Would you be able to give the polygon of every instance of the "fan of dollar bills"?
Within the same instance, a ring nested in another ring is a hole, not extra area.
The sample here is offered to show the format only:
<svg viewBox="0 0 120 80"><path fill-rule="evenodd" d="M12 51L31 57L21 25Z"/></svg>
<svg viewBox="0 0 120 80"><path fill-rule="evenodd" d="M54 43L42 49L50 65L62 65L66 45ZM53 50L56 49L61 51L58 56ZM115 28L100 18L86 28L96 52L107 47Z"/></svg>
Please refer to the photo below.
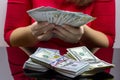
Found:
<svg viewBox="0 0 120 80"><path fill-rule="evenodd" d="M66 24L74 27L78 27L88 23L89 22L93 21L95 18L87 14L86 14L79 12L75 12L65 11L50 7L45 7L43 6L41 7L29 10L27 12L34 20L39 22L42 21L48 21L49 23L53 23L57 25L61 25Z"/></svg>

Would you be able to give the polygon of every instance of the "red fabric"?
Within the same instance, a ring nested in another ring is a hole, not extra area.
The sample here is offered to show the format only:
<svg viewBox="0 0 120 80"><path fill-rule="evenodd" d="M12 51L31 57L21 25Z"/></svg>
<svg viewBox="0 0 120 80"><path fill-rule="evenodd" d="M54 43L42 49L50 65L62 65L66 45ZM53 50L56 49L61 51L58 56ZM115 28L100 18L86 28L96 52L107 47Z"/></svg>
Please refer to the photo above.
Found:
<svg viewBox="0 0 120 80"><path fill-rule="evenodd" d="M36 80L34 79L29 77L25 75L24 74L23 68L23 64L28 58L28 57L22 50L17 47L7 47L8 57L8 62L9 60L10 67L14 80Z"/></svg>
<svg viewBox="0 0 120 80"><path fill-rule="evenodd" d="M92 26L91 24L92 28L93 28L97 30L102 31L104 33L105 33L109 40L109 47L112 47L114 42L115 36L115 1L113 0L98 0L95 5L93 12L93 16L94 16L98 18L94 21L93 22Z"/></svg>
<svg viewBox="0 0 120 80"><path fill-rule="evenodd" d="M64 10L79 12L82 12L93 16L97 18L96 20L90 23L90 27L94 28L95 29L103 32L107 34L105 35L108 36L109 42L109 47L112 47L114 42L115 34L115 1L113 0L98 0L89 6L84 8L79 7L74 4L65 2L65 0L8 0L8 4L7 11L5 27L4 32L5 32L4 37L6 42L10 45L10 36L13 30L19 27L24 26L30 25L32 22L31 18L30 18L26 12L28 10L32 8L43 6L49 6ZM20 72L20 74L24 75L22 69L23 64L28 58L28 56L22 51L18 48L8 48L8 56L11 68L11 70L14 76L15 76L15 74ZM37 45L35 46L47 47L51 48L58 49L61 51L61 55L62 54L66 53L66 48L70 47L79 46L78 44L69 44L62 41L58 39L51 39L50 41L46 42L41 42ZM14 80L18 80L19 76L18 76L14 78L16 79ZM106 53L106 51L104 54L105 57ZM19 65L19 67L16 66Z"/></svg>
<svg viewBox="0 0 120 80"><path fill-rule="evenodd" d="M77 12L81 12L80 11L88 14L93 16L97 18L96 20L92 22L90 27L95 28L93 29L99 30L105 33L108 37L109 41L109 45L110 47L113 46L115 35L115 1L113 0L98 0L94 3L88 7L84 8L77 7L77 6L71 3L64 2L66 1L64 0L32 0L34 2L32 2L33 7L28 4L31 4L31 0L20 0L21 1L15 0L8 0L8 6L6 19L5 30L5 34L4 34L6 42L10 45L10 39L9 41L11 33L14 29L15 29L19 27L29 25L31 22L30 18L26 12L29 9L37 7L44 6L49 6L65 10L73 11ZM55 42L55 46L58 42L58 40L56 44ZM55 41L54 39L52 42Z"/></svg>

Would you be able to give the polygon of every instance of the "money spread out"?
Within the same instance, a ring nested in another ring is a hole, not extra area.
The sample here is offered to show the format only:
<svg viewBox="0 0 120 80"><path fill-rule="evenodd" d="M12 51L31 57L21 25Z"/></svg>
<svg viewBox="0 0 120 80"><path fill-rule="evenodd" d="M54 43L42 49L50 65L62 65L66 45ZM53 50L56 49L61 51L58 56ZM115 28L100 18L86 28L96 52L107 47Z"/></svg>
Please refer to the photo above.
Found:
<svg viewBox="0 0 120 80"><path fill-rule="evenodd" d="M46 48L41 48L39 47L30 57L25 63L23 67L24 69L28 69L38 71L45 72L50 69L52 69L61 74L65 76L73 78L79 75L85 75L92 74L89 72L97 70L97 72L99 68L99 71L107 68L111 68L114 67L114 64L111 64L100 59L93 55L91 51L88 51L90 50L86 48L88 47L82 46L82 47L78 47L68 48L67 49L68 52L64 55L60 55L60 54L59 50Z"/></svg>
<svg viewBox="0 0 120 80"><path fill-rule="evenodd" d="M93 17L87 14L85 14L81 12L73 12L61 10L55 8L42 6L43 7L40 7L33 9L27 11L27 12L34 20L39 22L43 21L47 21L47 22L56 24L57 25L63 25L64 24L69 25L74 27L78 27L88 23L94 20L96 18L94 17Z"/></svg>
<svg viewBox="0 0 120 80"><path fill-rule="evenodd" d="M96 57L92 52L87 49L87 47L84 46L80 47L68 48L67 51L68 51L66 55L68 55L69 57L69 55L73 57L74 57L75 60L80 61L86 61L90 63L90 70L97 68L101 68L114 67L114 65L106 62Z"/></svg>

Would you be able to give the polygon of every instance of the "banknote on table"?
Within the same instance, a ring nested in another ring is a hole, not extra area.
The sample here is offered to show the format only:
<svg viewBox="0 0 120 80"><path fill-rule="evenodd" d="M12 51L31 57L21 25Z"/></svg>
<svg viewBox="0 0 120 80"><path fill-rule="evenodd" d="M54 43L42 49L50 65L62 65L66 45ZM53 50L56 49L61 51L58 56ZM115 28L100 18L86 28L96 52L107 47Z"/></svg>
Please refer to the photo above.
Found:
<svg viewBox="0 0 120 80"><path fill-rule="evenodd" d="M77 61L86 60L84 61L95 62L99 62L100 60L100 59L93 55L93 54L87 47L83 46L81 47L79 47L67 48L67 50L69 54L70 55L76 59Z"/></svg>
<svg viewBox="0 0 120 80"><path fill-rule="evenodd" d="M92 69L94 71L95 70L99 70L97 69L101 70L99 69L103 70L107 68L113 68L115 65L102 60L98 58L94 55L92 53L89 49L88 51L88 48L84 46L80 47L68 48L67 51L68 51L66 55L65 56L71 57L71 58L76 60L79 61L84 61L89 62L90 66L89 67L88 73L90 70L92 73Z"/></svg>
<svg viewBox="0 0 120 80"><path fill-rule="evenodd" d="M49 70L48 68L42 65L36 63L31 60L31 58L30 58L24 63L23 68L24 69L35 71L45 72Z"/></svg>
<svg viewBox="0 0 120 80"><path fill-rule="evenodd" d="M94 20L96 18L94 17L93 17L87 14L85 14L81 12L73 12L61 10L55 8L42 6L43 7L40 7L33 9L27 11L27 12L34 20L39 22L43 21L47 21L47 22L56 24L57 25L61 25L66 24L74 27L78 27L88 23Z"/></svg>
<svg viewBox="0 0 120 80"><path fill-rule="evenodd" d="M80 61L79 62L74 60L61 55L60 54L58 50L51 49L45 48L38 48L35 53L30 56L30 58L34 63L39 64L48 68L48 69L52 69L61 74L65 76L67 76L73 78L81 74L89 69L89 64L88 62Z"/></svg>
<svg viewBox="0 0 120 80"><path fill-rule="evenodd" d="M110 68L114 67L114 64L109 63L98 58L94 55L92 53L87 47L83 46L81 47L79 47L67 48L67 54L61 55L60 56L60 51L55 49L44 48L40 48L40 46L31 56L30 54L30 58L25 62L24 67L24 68L28 68L29 69L43 72L49 70L47 69L52 69L61 74L65 76L73 78L79 75L86 76L94 75L95 73L105 70L106 68ZM41 70L42 69L44 70Z"/></svg>
<svg viewBox="0 0 120 80"><path fill-rule="evenodd" d="M80 61L79 62L72 59L68 58L64 56L61 57L55 61L52 62L51 65L55 71L62 74L63 75L73 78L81 74L86 71L88 71L89 67L89 63L88 62Z"/></svg>
<svg viewBox="0 0 120 80"><path fill-rule="evenodd" d="M39 47L35 52L34 54L30 55L31 60L36 63L40 64L46 67L51 68L51 65L50 64L54 61L60 57L61 57L59 50L51 49L45 48L41 48Z"/></svg>

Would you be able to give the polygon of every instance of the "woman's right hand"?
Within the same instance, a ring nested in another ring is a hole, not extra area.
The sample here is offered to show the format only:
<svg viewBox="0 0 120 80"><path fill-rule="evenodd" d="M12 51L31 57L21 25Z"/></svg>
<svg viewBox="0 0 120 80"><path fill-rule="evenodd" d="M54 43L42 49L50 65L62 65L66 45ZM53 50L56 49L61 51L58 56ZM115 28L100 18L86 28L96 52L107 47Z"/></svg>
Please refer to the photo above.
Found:
<svg viewBox="0 0 120 80"><path fill-rule="evenodd" d="M51 24L47 22L34 22L33 24L29 26L31 29L31 33L32 31L33 36L35 36L35 38L39 41L46 41L52 38L53 34L52 31L55 26L53 25L55 24Z"/></svg>

